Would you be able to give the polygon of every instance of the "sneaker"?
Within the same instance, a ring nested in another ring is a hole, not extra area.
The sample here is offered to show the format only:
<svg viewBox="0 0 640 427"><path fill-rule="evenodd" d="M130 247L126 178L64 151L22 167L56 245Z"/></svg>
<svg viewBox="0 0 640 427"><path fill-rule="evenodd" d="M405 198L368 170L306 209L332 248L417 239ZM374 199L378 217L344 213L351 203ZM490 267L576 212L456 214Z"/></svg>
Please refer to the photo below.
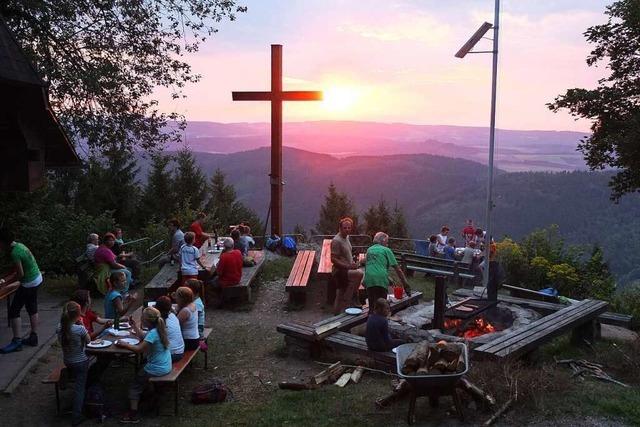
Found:
<svg viewBox="0 0 640 427"><path fill-rule="evenodd" d="M22 344L35 347L38 346L38 338L37 334L32 332L28 337L29 338L23 338L22 340Z"/></svg>
<svg viewBox="0 0 640 427"><path fill-rule="evenodd" d="M140 418L138 417L137 412L129 411L128 410L120 420L120 423L131 424L136 424L140 422Z"/></svg>
<svg viewBox="0 0 640 427"><path fill-rule="evenodd" d="M0 348L0 353L5 354L23 350L22 349L22 340L19 338L13 338L11 342L7 345L4 347Z"/></svg>

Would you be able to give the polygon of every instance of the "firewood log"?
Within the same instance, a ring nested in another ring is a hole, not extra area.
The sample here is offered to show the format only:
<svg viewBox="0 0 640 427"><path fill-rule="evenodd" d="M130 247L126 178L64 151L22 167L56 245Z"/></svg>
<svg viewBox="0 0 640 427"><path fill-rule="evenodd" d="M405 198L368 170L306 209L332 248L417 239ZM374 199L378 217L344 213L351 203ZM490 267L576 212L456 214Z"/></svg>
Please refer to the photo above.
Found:
<svg viewBox="0 0 640 427"><path fill-rule="evenodd" d="M452 343L448 343L447 345L440 349L440 356L448 362L451 362L458 359L462 351L460 346Z"/></svg>
<svg viewBox="0 0 640 427"><path fill-rule="evenodd" d="M436 348L431 348L430 350L429 357L427 363L427 368L431 370L434 366L439 359L440 361L440 354L438 349Z"/></svg>
<svg viewBox="0 0 640 427"><path fill-rule="evenodd" d="M442 372L444 372L448 371L449 367L448 363L443 359L439 359L433 366L433 369L436 369Z"/></svg>
<svg viewBox="0 0 640 427"><path fill-rule="evenodd" d="M402 368L402 373L406 375L414 372L421 367L422 361L426 359L427 355L428 345L427 341L423 341L418 344L406 359Z"/></svg>
<svg viewBox="0 0 640 427"><path fill-rule="evenodd" d="M463 377L456 385L467 393L473 398L476 403L476 406L485 410L495 405L496 403L495 399L489 394L485 392L475 385L468 380L467 378Z"/></svg>

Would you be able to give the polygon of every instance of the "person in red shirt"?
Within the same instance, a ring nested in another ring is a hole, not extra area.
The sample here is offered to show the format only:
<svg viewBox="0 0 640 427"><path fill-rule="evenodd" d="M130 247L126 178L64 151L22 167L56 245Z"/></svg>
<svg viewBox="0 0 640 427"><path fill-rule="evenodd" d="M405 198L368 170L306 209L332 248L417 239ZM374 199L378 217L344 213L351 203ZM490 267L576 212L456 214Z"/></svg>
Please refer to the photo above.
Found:
<svg viewBox="0 0 640 427"><path fill-rule="evenodd" d="M462 235L465 241L466 246L469 242L473 240L475 232L475 228L473 225L473 221L470 219L468 219L465 226L462 231Z"/></svg>
<svg viewBox="0 0 640 427"><path fill-rule="evenodd" d="M234 242L232 238L225 238L223 245L224 247L217 264L211 267L210 274L214 277L207 282L212 291L205 294L208 298L210 294L214 294L209 301L215 301L217 306L221 301L221 288L234 286L239 284L242 276L243 260L241 252L234 248Z"/></svg>
<svg viewBox="0 0 640 427"><path fill-rule="evenodd" d="M195 234L195 238L194 247L200 248L206 240L211 238L212 235L204 232L202 226L203 221L206 217L206 213L200 212L197 216L195 221L190 225L189 230Z"/></svg>
<svg viewBox="0 0 640 427"><path fill-rule="evenodd" d="M92 340L99 336L102 331L112 326L113 322L112 320L99 317L96 313L92 311L91 306L92 301L88 290L80 289L75 291L71 299L73 301L79 304L81 308L81 320L84 326L87 330ZM98 329L94 329L94 322L102 326Z"/></svg>

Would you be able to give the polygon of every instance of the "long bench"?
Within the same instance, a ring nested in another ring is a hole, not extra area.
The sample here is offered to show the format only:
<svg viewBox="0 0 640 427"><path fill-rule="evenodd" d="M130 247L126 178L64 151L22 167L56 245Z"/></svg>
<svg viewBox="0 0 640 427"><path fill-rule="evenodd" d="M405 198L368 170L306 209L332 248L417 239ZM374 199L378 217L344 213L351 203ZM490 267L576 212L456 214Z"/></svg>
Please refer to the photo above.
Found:
<svg viewBox="0 0 640 427"><path fill-rule="evenodd" d="M163 376L155 377L150 377L149 382L156 384L172 384L174 389L174 415L178 415L179 407L179 378L185 369L200 351L200 349L189 351L185 351L183 358L172 364L172 370L170 373ZM203 334L203 338L206 342L212 331L212 328L205 328ZM208 370L208 351L203 351L204 359L204 369Z"/></svg>
<svg viewBox="0 0 640 427"><path fill-rule="evenodd" d="M239 284L232 286L222 288L222 297L223 303L231 299L238 299L242 301L249 301L251 297L251 285L255 279L256 279L264 264L265 258L263 250L249 250L248 255L254 259L256 263L254 266L248 267L243 267L242 272L242 276Z"/></svg>
<svg viewBox="0 0 640 427"><path fill-rule="evenodd" d="M305 291L310 278L312 269L315 262L315 257L316 251L304 250L306 251L299 251L297 255L285 286L285 290L289 292L290 298L293 296Z"/></svg>
<svg viewBox="0 0 640 427"><path fill-rule="evenodd" d="M11 296L17 291L20 286L20 281L7 281L10 283L6 283L0 287L0 300L6 299L7 309L7 316L10 310L11 300ZM7 318L8 326L10 326L10 319Z"/></svg>
<svg viewBox="0 0 640 427"><path fill-rule="evenodd" d="M483 358L490 358L495 359L514 358L522 356L554 338L570 331L574 331L574 340L580 339L581 334L592 335L594 328L593 324L595 319L607 309L607 302L595 300L584 300L568 306L557 312L542 318L526 326L500 337L473 350L474 357Z"/></svg>
<svg viewBox="0 0 640 427"><path fill-rule="evenodd" d="M520 298L499 293L498 296L498 301L508 303L514 304L533 309L540 312L545 315L556 312L566 307L566 305L561 304L535 300L524 298ZM606 312L599 315L597 319L599 323L620 326L630 329L633 321L633 316L625 314ZM462 297L472 297L474 294L471 289L458 289L452 294Z"/></svg>
<svg viewBox="0 0 640 427"><path fill-rule="evenodd" d="M355 355L356 361L364 359L372 362L375 368L391 371L395 370L396 360L396 356L392 351L384 352L377 352L369 350L364 337L345 332L336 332L323 341L324 346L332 350L336 353L349 355Z"/></svg>
<svg viewBox="0 0 640 427"><path fill-rule="evenodd" d="M461 279L467 279L472 280L476 277L475 273L471 270L471 266L468 264L450 260L425 256L399 251L393 251L395 256L405 272L419 272L436 276L442 276L450 278L454 280Z"/></svg>
<svg viewBox="0 0 640 427"><path fill-rule="evenodd" d="M283 334L287 348L293 351L300 350L301 355L305 356L319 354L322 349L322 343L324 339L338 332L349 332L354 327L366 323L368 316L368 309L364 309L362 314L356 315L350 315L345 313L327 318L313 324L303 322L293 321L277 325L276 330ZM423 294L419 292L415 292L409 297L406 296L400 300L390 302L391 313L394 313L418 302Z"/></svg>

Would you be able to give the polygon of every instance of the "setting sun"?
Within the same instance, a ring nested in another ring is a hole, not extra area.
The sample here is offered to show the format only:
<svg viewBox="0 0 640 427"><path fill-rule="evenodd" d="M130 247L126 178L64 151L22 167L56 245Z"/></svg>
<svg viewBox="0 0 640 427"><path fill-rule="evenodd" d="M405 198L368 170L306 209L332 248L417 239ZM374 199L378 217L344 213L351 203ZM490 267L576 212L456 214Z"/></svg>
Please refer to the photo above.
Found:
<svg viewBox="0 0 640 427"><path fill-rule="evenodd" d="M353 107L356 102L357 102L360 95L359 91L355 88L342 86L334 86L328 88L323 91L323 99L322 104L325 109L333 112L340 111L345 111Z"/></svg>

